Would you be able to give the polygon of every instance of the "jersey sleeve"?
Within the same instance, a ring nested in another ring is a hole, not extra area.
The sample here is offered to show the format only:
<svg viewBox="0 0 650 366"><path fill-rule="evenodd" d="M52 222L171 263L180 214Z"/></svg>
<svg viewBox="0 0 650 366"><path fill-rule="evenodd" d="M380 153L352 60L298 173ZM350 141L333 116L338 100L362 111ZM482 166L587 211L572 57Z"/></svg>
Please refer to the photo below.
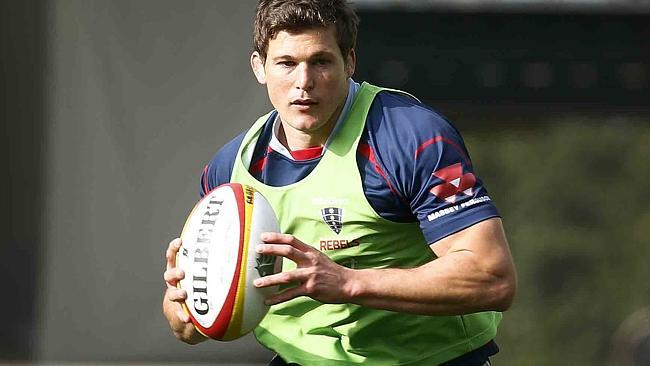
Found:
<svg viewBox="0 0 650 366"><path fill-rule="evenodd" d="M382 121L376 129L374 144L392 183L410 209L411 213L416 217L427 242L432 243L486 219L500 215L493 204L481 179L476 176L472 162L459 132L443 117L434 111L409 97L390 93L380 93ZM385 141L392 140L392 144L382 143L379 139L380 135Z"/></svg>
<svg viewBox="0 0 650 366"><path fill-rule="evenodd" d="M199 193L201 198L213 189L223 184L231 182L230 181L236 157L245 134L244 132L223 146L212 158L209 163L205 166L201 175Z"/></svg>

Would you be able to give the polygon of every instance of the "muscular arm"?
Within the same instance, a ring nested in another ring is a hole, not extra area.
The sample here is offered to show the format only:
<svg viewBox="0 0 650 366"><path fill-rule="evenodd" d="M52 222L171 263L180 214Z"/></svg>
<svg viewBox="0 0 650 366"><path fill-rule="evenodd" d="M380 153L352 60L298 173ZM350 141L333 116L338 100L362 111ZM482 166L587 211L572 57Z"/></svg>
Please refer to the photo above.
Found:
<svg viewBox="0 0 650 366"><path fill-rule="evenodd" d="M510 253L500 219L494 218L479 223L439 241L431 246L439 258L415 269L371 269L355 271L350 286L351 302L370 307L406 312L436 315L453 315L492 310L503 311L510 307L516 288L516 276Z"/></svg>
<svg viewBox="0 0 650 366"><path fill-rule="evenodd" d="M411 269L371 269L353 270L334 263L325 255L289 235L277 234L268 234L262 239L269 244L262 245L257 249L263 253L283 256L297 262L297 269L259 279L255 285L259 287L293 283L299 284L268 299L271 305L300 296L308 296L326 303L353 303L374 308L413 313L433 315L463 314L491 310L503 311L511 305L516 288L516 275L500 219L493 218L481 222L437 242L431 246L439 258L419 267Z"/></svg>

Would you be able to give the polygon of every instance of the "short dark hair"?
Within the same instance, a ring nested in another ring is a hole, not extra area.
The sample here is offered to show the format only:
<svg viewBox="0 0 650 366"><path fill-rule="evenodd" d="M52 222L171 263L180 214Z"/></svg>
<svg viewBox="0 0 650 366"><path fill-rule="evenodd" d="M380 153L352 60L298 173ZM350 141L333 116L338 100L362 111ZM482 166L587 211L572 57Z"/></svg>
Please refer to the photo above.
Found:
<svg viewBox="0 0 650 366"><path fill-rule="evenodd" d="M259 0L254 25L254 50L260 54L262 59L266 59L269 41L273 39L281 31L294 32L317 27L325 28L331 25L336 27L337 42L344 59L356 45L357 31L359 19L349 3L345 0Z"/></svg>

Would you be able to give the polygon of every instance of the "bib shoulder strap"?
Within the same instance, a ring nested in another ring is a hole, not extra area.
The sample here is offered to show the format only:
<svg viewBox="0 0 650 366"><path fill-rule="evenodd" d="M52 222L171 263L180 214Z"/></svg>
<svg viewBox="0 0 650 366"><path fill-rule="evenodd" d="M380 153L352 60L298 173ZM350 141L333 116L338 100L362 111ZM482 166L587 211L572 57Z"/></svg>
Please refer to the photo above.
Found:
<svg viewBox="0 0 650 366"><path fill-rule="evenodd" d="M344 156L353 149L355 150L364 128L367 117L371 106L377 94L382 91L389 91L404 94L417 99L411 95L402 91L398 90L379 87L366 82L364 82L358 91L352 106L345 121L343 121L344 125L337 133L330 146L328 146L328 150L339 156Z"/></svg>

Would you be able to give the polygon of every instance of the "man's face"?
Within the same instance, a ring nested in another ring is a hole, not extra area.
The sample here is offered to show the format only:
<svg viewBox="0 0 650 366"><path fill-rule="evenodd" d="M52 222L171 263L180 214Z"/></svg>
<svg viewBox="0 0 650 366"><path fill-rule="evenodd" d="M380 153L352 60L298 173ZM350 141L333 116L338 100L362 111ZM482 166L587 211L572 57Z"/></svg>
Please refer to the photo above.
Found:
<svg viewBox="0 0 650 366"><path fill-rule="evenodd" d="M327 28L315 28L294 32L280 31L275 38L269 41L266 60L262 60L260 55L255 52L251 58L252 67L259 82L266 85L271 103L279 113L287 137L299 135L312 137L311 142L325 143L345 103L347 92L347 79L354 72L355 56L353 51L344 59L338 46L334 25Z"/></svg>

